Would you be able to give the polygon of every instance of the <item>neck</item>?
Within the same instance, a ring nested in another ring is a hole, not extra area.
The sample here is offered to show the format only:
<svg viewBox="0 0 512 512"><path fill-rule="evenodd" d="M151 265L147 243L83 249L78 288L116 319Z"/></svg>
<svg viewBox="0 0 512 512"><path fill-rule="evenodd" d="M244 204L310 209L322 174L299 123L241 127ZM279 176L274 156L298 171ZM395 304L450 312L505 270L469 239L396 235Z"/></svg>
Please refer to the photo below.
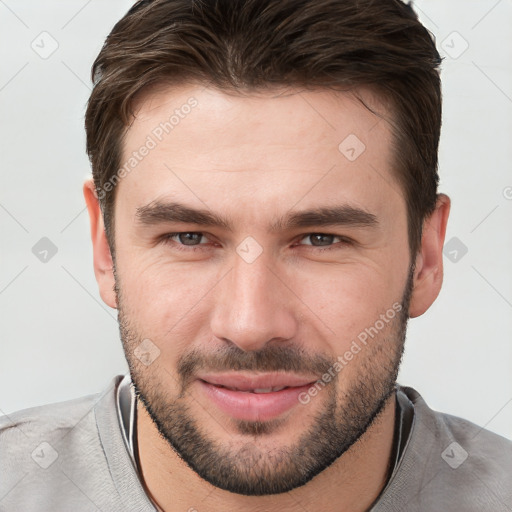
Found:
<svg viewBox="0 0 512 512"><path fill-rule="evenodd" d="M137 429L140 469L148 494L163 512L203 511L214 512L246 511L287 512L309 510L361 512L367 511L380 494L388 479L394 438L396 399L393 392L379 416L361 438L346 452L331 465L305 485L283 494L266 496L247 496L231 493L213 486L198 476L177 454L161 436L142 404L137 403Z"/></svg>

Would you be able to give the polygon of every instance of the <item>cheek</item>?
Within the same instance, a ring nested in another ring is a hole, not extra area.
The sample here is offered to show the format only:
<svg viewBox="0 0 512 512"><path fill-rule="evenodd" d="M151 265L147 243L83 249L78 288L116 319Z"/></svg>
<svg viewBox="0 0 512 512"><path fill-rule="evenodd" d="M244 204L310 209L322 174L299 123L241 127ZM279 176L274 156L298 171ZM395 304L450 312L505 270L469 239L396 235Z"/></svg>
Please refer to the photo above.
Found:
<svg viewBox="0 0 512 512"><path fill-rule="evenodd" d="M354 265L350 267L326 270L313 276L304 274L295 276L297 285L296 292L303 302L312 311L309 316L318 326L318 332L323 332L330 339L331 350L337 353L342 353L359 334L379 320L380 316L393 308L393 304L401 300L401 290L399 280L391 278L393 272L384 272L381 267L373 266Z"/></svg>
<svg viewBox="0 0 512 512"><path fill-rule="evenodd" d="M209 291L213 290L221 275L213 266L201 269L187 265L169 265L157 260L148 263L143 260L124 269L120 278L122 283L123 303L131 320L136 324L141 335L165 343L172 339L173 351L185 348L193 337L205 324L207 317L205 309L206 297Z"/></svg>

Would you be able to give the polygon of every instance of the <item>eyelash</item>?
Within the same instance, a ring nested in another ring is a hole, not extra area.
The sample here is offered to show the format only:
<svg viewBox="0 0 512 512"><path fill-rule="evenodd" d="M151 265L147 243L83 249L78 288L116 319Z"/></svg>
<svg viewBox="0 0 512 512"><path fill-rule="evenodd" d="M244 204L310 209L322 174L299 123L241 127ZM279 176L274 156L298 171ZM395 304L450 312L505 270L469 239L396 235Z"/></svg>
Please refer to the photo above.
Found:
<svg viewBox="0 0 512 512"><path fill-rule="evenodd" d="M310 236L314 235L331 236L335 238L339 238L341 241L325 247L306 244L299 244L304 245L314 248L318 251L323 252L339 249L339 245L345 246L354 244L352 240L346 237L330 233L312 232L304 235L298 239L299 241ZM164 244L171 244L178 250L187 252L191 251L200 251L204 250L204 244L194 245L189 246L173 241L172 238L181 234L191 233L205 235L201 232L196 232L192 231L190 232L181 232L169 233L161 237Z"/></svg>

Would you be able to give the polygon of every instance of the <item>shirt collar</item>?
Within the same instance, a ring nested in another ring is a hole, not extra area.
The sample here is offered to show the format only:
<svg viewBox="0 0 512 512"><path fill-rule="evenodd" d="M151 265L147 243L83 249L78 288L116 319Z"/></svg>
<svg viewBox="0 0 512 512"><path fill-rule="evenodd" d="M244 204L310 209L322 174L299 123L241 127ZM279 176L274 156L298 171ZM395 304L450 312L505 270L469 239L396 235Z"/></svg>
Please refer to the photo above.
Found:
<svg viewBox="0 0 512 512"><path fill-rule="evenodd" d="M136 443L137 439L136 432L136 413L137 409L136 404L137 402L134 387L129 374L126 374L118 386L118 390L116 398L117 409L122 430L123 438L131 458L137 471L139 471L139 466L137 462L136 451Z"/></svg>

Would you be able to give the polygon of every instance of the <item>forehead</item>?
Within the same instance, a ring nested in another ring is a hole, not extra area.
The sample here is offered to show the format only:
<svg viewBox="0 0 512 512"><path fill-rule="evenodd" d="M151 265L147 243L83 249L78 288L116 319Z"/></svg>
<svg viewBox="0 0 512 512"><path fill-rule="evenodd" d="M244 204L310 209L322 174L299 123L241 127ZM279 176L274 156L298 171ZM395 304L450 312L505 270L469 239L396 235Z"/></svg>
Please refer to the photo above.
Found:
<svg viewBox="0 0 512 512"><path fill-rule="evenodd" d="M195 84L183 84L171 87L161 84L138 96L134 104L135 120L127 134L125 149L132 143L142 142L141 137L151 134L160 146L172 147L186 140L188 146L200 146L201 154L218 147L217 139L229 135L228 145L264 143L268 145L291 145L299 136L306 145L336 146L341 137L352 134L366 140L377 124L381 124L372 136L375 141L389 130L389 125L374 113L379 112L385 116L389 115L383 98L369 88L359 88L344 92L322 89L304 90L281 87L268 90L242 91L224 91ZM237 130L244 127L252 131Z"/></svg>
<svg viewBox="0 0 512 512"><path fill-rule="evenodd" d="M142 96L136 103L136 116L124 139L122 165L126 171L118 186L117 200L137 208L157 199L168 198L207 203L213 208L216 201L225 201L234 194L274 211L280 203L285 209L300 201L315 204L321 199L327 203L350 197L352 202L385 204L385 195L401 200L401 192L392 170L393 159L390 126L377 112L388 115L388 110L378 96L366 88L352 92L338 92L322 89L303 91L285 88L247 93L230 93L196 84L184 84L179 86L160 87Z"/></svg>

